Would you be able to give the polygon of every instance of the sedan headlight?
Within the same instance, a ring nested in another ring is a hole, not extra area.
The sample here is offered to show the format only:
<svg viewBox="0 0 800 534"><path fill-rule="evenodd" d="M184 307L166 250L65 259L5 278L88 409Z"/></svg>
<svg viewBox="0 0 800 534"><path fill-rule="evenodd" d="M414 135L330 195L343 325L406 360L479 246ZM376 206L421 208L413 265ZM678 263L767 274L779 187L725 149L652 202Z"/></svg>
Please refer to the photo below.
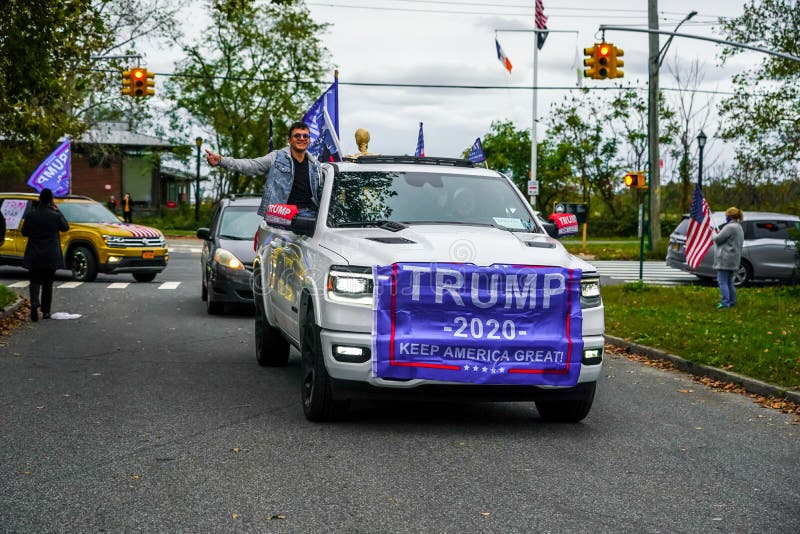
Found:
<svg viewBox="0 0 800 534"><path fill-rule="evenodd" d="M595 273L584 275L581 281L581 308L588 308L600 306L601 302L600 283L599 278Z"/></svg>
<svg viewBox="0 0 800 534"><path fill-rule="evenodd" d="M373 287L374 283L371 268L365 267L333 266L329 273L327 283L327 296L331 301L353 304L372 306L373 300Z"/></svg>
<svg viewBox="0 0 800 534"><path fill-rule="evenodd" d="M231 252L227 250L222 248L217 248L214 254L214 261L223 266L233 269L244 270L244 266L240 260Z"/></svg>

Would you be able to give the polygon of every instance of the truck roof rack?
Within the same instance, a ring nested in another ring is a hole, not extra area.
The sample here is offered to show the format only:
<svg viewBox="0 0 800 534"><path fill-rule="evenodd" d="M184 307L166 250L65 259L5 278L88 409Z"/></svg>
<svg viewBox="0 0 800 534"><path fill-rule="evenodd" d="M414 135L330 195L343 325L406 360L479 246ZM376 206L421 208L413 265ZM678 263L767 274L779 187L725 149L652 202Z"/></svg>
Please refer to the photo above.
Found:
<svg viewBox="0 0 800 534"><path fill-rule="evenodd" d="M388 155L367 155L356 158L345 158L345 161L361 164L407 164L430 165L465 167L474 167L473 163L466 159L460 158L432 157L400 156Z"/></svg>

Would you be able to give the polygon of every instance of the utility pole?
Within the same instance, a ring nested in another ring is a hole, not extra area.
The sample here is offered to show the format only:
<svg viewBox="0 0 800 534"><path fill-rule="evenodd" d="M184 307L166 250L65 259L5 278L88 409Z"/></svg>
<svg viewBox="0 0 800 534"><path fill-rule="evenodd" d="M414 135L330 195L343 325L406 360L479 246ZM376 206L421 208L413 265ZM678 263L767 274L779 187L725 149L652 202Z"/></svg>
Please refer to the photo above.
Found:
<svg viewBox="0 0 800 534"><path fill-rule="evenodd" d="M658 33L649 33L649 53L648 70L649 74L648 93L648 166L650 182L649 194L650 204L650 246L651 250L656 248L661 237L660 220L660 182L659 129L658 106L660 49ZM653 30L658 30L657 0L648 0L648 29Z"/></svg>

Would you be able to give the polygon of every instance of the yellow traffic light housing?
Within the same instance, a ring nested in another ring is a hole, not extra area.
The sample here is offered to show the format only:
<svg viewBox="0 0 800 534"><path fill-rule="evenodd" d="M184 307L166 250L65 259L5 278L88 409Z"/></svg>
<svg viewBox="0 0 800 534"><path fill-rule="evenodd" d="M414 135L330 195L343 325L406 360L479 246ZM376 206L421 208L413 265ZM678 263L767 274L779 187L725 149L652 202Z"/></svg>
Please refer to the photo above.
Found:
<svg viewBox="0 0 800 534"><path fill-rule="evenodd" d="M154 89L155 84L154 80L155 74L149 70L145 70L145 89L144 96L152 96L156 93Z"/></svg>
<svg viewBox="0 0 800 534"><path fill-rule="evenodd" d="M593 47L584 48L584 55L587 56L584 60L583 65L590 68L584 70L583 73L584 77L586 77L594 79L598 79L597 70L597 46L596 43Z"/></svg>
<svg viewBox="0 0 800 534"><path fill-rule="evenodd" d="M130 96L132 95L132 78L130 70L124 70L121 74L122 78L121 83L122 84L121 88L121 92L123 95Z"/></svg>
<svg viewBox="0 0 800 534"><path fill-rule="evenodd" d="M621 68L624 66L624 61L618 58L624 56L624 50L613 45L610 45L611 49L609 57L609 69L608 78L619 78L624 77L624 73Z"/></svg>
<svg viewBox="0 0 800 534"><path fill-rule="evenodd" d="M603 42L595 46L597 53L597 79L606 79L609 74L610 59L612 53L613 45Z"/></svg>
<svg viewBox="0 0 800 534"><path fill-rule="evenodd" d="M629 188L644 189L648 188L647 180L646 179L646 175L644 171L633 171L628 173L624 176L624 180L625 186Z"/></svg>

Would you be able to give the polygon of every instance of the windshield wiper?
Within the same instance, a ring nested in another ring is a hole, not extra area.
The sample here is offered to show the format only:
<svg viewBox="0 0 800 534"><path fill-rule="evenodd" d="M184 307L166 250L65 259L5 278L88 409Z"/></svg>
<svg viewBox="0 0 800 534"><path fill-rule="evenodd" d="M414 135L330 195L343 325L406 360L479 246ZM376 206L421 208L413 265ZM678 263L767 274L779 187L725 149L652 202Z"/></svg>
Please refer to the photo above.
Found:
<svg viewBox="0 0 800 534"><path fill-rule="evenodd" d="M249 241L253 239L252 237L246 237L229 235L221 234L218 237L222 239L237 240L245 240Z"/></svg>

